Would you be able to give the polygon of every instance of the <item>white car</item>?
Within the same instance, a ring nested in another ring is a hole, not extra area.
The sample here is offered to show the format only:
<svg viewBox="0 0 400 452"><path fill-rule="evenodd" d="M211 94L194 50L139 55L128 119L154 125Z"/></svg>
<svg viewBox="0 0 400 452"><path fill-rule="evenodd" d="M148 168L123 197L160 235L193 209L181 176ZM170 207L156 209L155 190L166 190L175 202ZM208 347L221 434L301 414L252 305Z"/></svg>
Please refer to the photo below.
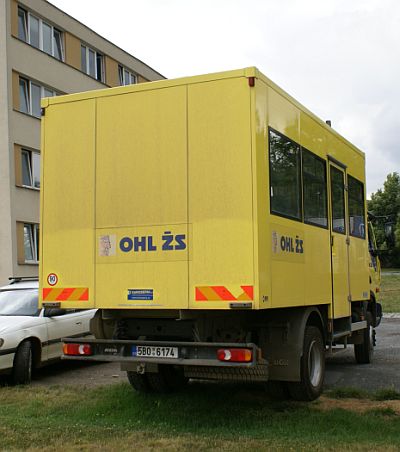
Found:
<svg viewBox="0 0 400 452"><path fill-rule="evenodd" d="M0 374L8 374L12 384L26 384L31 381L32 371L36 368L59 359L62 355L62 345L61 338L66 337L80 337L89 335L89 323L96 310L68 310L57 308L38 309L38 281L31 278L14 278L8 286L0 287Z"/></svg>

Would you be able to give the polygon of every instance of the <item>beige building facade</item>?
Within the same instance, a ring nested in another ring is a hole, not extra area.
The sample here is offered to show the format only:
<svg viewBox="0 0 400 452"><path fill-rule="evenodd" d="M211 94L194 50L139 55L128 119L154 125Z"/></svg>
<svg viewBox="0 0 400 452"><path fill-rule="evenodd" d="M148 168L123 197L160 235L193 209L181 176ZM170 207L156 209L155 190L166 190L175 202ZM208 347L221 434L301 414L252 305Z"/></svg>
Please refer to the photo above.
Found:
<svg viewBox="0 0 400 452"><path fill-rule="evenodd" d="M0 0L0 285L5 284L9 276L37 276L39 258L38 247L40 180L40 98L56 95L163 79L161 74L100 36L70 16L44 0ZM65 187L65 196L68 197L68 187Z"/></svg>

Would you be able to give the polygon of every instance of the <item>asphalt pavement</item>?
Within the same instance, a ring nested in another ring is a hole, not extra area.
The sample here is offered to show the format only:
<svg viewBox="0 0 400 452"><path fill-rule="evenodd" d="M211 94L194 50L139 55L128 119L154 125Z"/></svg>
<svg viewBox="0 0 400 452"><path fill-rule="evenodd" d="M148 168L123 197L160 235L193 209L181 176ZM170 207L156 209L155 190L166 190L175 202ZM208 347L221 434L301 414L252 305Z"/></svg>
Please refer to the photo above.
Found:
<svg viewBox="0 0 400 452"><path fill-rule="evenodd" d="M327 359L327 364L325 382L325 386L330 388L335 387L354 387L374 391L385 388L393 388L400 392L400 315L383 318L382 322L376 330L376 345L372 364L356 364L354 357L354 351L353 346L349 346L346 350L340 351Z"/></svg>

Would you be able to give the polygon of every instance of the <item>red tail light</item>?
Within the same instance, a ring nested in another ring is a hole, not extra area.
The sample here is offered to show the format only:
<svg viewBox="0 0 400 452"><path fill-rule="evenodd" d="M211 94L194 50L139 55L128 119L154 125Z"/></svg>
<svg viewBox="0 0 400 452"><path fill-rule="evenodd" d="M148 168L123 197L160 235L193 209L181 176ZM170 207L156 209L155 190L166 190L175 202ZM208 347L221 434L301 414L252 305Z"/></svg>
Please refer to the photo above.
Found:
<svg viewBox="0 0 400 452"><path fill-rule="evenodd" d="M238 348L230 348L228 349L217 349L217 356L218 360L225 362L252 362L252 350L248 349Z"/></svg>
<svg viewBox="0 0 400 452"><path fill-rule="evenodd" d="M90 344L79 344L69 343L63 345L63 351L64 355L74 356L87 355L92 355L92 348Z"/></svg>

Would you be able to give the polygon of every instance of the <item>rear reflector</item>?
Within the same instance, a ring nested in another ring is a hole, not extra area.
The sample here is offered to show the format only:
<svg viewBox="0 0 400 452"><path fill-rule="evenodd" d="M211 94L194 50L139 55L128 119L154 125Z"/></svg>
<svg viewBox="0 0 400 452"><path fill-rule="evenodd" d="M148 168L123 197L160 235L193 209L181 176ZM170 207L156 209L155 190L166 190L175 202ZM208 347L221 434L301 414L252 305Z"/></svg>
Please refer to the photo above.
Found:
<svg viewBox="0 0 400 452"><path fill-rule="evenodd" d="M69 344L64 344L63 349L64 356L65 355L73 356L86 355L92 355L92 348L90 344L81 344L67 343Z"/></svg>
<svg viewBox="0 0 400 452"><path fill-rule="evenodd" d="M252 350L248 349L236 348L230 348L228 349L217 349L217 356L218 360L228 362L252 362Z"/></svg>

